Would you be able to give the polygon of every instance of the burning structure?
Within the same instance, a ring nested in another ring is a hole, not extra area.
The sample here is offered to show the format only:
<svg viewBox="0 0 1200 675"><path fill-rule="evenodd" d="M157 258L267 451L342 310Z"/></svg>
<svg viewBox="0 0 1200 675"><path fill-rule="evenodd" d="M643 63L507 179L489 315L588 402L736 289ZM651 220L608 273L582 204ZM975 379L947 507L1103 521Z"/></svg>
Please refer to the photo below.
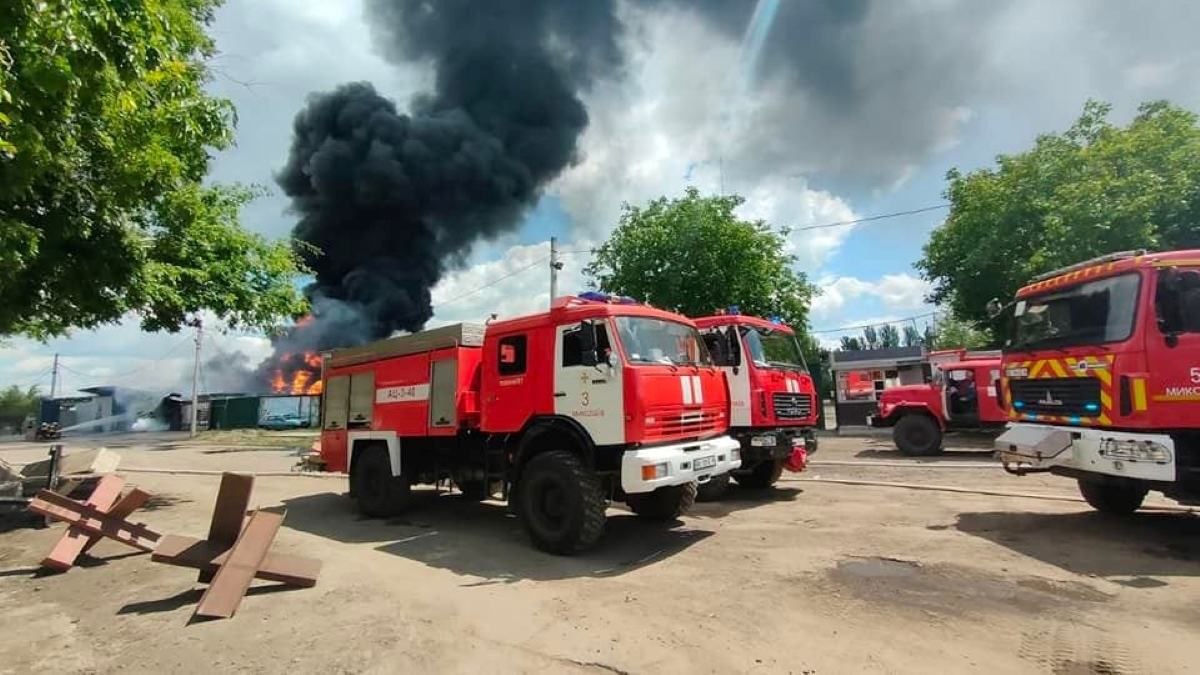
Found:
<svg viewBox="0 0 1200 675"><path fill-rule="evenodd" d="M613 0L577 4L543 0L479 3L468 0L366 0L366 12L382 52L391 61L428 61L434 70L434 90L415 96L406 115L367 82L344 84L333 91L313 94L295 119L291 152L277 179L298 219L293 238L315 248L301 250L316 279L306 290L314 312L275 342L275 353L259 371L260 380L276 392L310 393L319 385L320 351L421 329L433 314L431 290L448 269L462 263L474 244L512 230L548 183L577 158L577 141L589 119L578 93L619 64Z"/></svg>

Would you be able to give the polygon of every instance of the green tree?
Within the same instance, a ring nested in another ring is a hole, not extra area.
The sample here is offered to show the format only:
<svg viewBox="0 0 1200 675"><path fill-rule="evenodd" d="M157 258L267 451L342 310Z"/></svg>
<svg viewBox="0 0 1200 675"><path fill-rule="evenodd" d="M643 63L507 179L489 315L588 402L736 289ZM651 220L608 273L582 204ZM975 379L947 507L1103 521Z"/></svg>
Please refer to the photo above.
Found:
<svg viewBox="0 0 1200 675"><path fill-rule="evenodd" d="M797 331L807 361L819 362L820 344L808 334L808 308L816 290L801 272L794 270L795 258L786 252L786 231L775 230L762 221L742 221L733 212L744 200L738 196L701 196L697 189L689 187L680 199L657 198L644 207L625 205L617 228L597 252L585 271L594 285L604 291L629 296L692 317L707 315L736 304L743 314L778 318Z"/></svg>
<svg viewBox="0 0 1200 675"><path fill-rule="evenodd" d="M900 331L893 325L889 324L880 327L879 332L879 343L881 348L892 348L899 347L901 342Z"/></svg>
<svg viewBox="0 0 1200 675"><path fill-rule="evenodd" d="M40 396L39 389L35 385L24 390L14 384L0 392L0 429L7 428L19 428L26 416L36 412Z"/></svg>
<svg viewBox="0 0 1200 675"><path fill-rule="evenodd" d="M938 349L983 349L994 343L991 336L987 330L979 328L973 322L958 319L949 312L945 312L939 316L933 329L933 337L932 347Z"/></svg>
<svg viewBox="0 0 1200 675"><path fill-rule="evenodd" d="M879 349L881 345L878 333L874 326L868 326L863 329L863 334L861 342L864 349L872 350Z"/></svg>
<svg viewBox="0 0 1200 675"><path fill-rule="evenodd" d="M925 344L923 336L914 325L908 324L904 326L903 335L903 346L908 347L921 346Z"/></svg>
<svg viewBox="0 0 1200 675"><path fill-rule="evenodd" d="M858 338L853 336L842 336L840 339L840 347L841 351L861 351L863 348Z"/></svg>
<svg viewBox="0 0 1200 675"><path fill-rule="evenodd" d="M1039 136L1030 151L997 157L997 166L964 174L956 169L949 172L946 195L952 206L947 220L932 235L917 266L933 285L931 300L950 309L958 318L987 326L986 303L990 298L1009 298L1035 275L1107 253L1137 248L1168 249L1200 246L1200 131L1196 114L1164 102L1146 103L1127 127L1114 126L1107 120L1111 107L1090 100L1076 123L1064 133Z"/></svg>
<svg viewBox="0 0 1200 675"><path fill-rule="evenodd" d="M247 188L204 184L212 154L231 145L235 114L230 102L205 93L214 45L206 31L221 0L130 0L126 2L96 2L89 0L5 0L0 6L0 266L0 335L24 334L42 338L118 320L128 312L138 313L146 330L176 330L190 314L209 309L231 325L268 326L281 316L303 310L303 301L293 281L300 265L287 242L271 243L240 228L239 209L255 193Z"/></svg>

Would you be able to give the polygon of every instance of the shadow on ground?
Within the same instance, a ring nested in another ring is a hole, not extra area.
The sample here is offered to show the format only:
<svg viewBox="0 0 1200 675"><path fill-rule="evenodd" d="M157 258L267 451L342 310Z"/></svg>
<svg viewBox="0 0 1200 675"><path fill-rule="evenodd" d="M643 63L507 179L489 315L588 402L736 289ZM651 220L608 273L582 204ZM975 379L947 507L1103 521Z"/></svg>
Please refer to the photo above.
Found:
<svg viewBox="0 0 1200 675"><path fill-rule="evenodd" d="M774 486L766 489L748 489L739 487L736 483L732 483L727 493L719 500L707 502L699 502L693 506L687 515L700 518L717 519L735 512L768 504L794 501L805 491L801 488L793 487Z"/></svg>
<svg viewBox="0 0 1200 675"><path fill-rule="evenodd" d="M1062 514L1015 512L984 512L959 514L956 527L959 531L983 538L1020 553L1078 574L1106 577L1131 577L1124 580L1112 580L1132 587L1150 587L1158 585L1152 577L1173 576L1200 576L1200 518L1188 514L1143 512L1126 517L1113 517L1092 511Z"/></svg>
<svg viewBox="0 0 1200 675"><path fill-rule="evenodd" d="M959 462L964 463L993 462L994 451L990 447L985 449L968 446L959 446L951 445L952 441L947 441L948 447L943 454L926 457L910 457L900 452L890 443L884 444L870 443L866 448L855 453L855 458L896 461L904 461L916 464L943 464ZM819 464L822 457L818 455L814 457L814 462Z"/></svg>
<svg viewBox="0 0 1200 675"><path fill-rule="evenodd" d="M141 615L173 611L186 606L197 604L205 592L206 588L192 588L168 597L159 599L134 602L125 605L117 611L117 615L136 614ZM275 584L262 586L252 586L244 594L248 597L302 589L282 584Z"/></svg>
<svg viewBox="0 0 1200 675"><path fill-rule="evenodd" d="M385 520L363 518L356 513L348 496L326 492L284 500L288 527L346 543L378 543L377 550L463 575L482 577L485 581L463 584L471 587L524 580L540 580L617 576L675 555L713 534L709 531L687 528L681 520L670 523L647 522L619 508L610 509L604 535L595 548L571 557L550 555L533 548L518 519L502 504L490 502L474 503L452 494L438 495L430 490L419 490L414 508L404 516Z"/></svg>

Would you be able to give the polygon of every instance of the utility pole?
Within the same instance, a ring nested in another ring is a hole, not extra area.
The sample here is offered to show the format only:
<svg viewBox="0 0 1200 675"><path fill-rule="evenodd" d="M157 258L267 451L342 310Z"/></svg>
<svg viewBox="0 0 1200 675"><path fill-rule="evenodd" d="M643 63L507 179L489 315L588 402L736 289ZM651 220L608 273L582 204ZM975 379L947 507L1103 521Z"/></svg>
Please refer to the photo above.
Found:
<svg viewBox="0 0 1200 675"><path fill-rule="evenodd" d="M198 381L202 339L202 321L197 317L192 323L196 329L194 365L193 369L190 420L190 430L189 437L195 437L197 432L198 408Z"/></svg>
<svg viewBox="0 0 1200 675"><path fill-rule="evenodd" d="M550 260L549 264L550 270L550 305L553 306L554 301L558 294L558 273L563 267L563 263L558 260L557 237L550 237Z"/></svg>
<svg viewBox="0 0 1200 675"><path fill-rule="evenodd" d="M58 382L59 366L59 354L55 352L54 357L52 373L52 378L50 390L50 398L54 398L56 395Z"/></svg>

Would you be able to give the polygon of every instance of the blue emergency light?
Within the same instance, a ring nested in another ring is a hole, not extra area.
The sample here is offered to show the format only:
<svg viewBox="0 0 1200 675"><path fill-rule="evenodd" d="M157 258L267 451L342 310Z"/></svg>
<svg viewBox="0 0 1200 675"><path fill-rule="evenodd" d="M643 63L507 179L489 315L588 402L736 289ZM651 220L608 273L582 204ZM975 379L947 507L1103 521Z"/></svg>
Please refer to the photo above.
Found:
<svg viewBox="0 0 1200 675"><path fill-rule="evenodd" d="M577 294L577 297L584 300L614 304L639 304L637 300L627 296L618 296L595 291L585 291Z"/></svg>
<svg viewBox="0 0 1200 675"><path fill-rule="evenodd" d="M1095 412L1099 411L1100 407L1098 403L1093 402L1089 402L1084 405L1085 410L1091 412Z"/></svg>
<svg viewBox="0 0 1200 675"><path fill-rule="evenodd" d="M732 315L740 315L740 310L738 305L731 305L727 310L727 314Z"/></svg>

